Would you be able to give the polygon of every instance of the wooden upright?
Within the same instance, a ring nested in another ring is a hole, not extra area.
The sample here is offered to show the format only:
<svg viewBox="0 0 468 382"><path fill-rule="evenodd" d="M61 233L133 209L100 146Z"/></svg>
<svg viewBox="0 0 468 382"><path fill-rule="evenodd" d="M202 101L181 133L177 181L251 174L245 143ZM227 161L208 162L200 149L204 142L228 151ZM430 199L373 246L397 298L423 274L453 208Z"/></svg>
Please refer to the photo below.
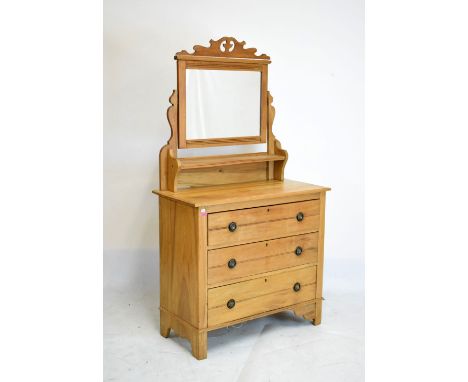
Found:
<svg viewBox="0 0 468 382"><path fill-rule="evenodd" d="M288 155L274 135L272 129L275 112L267 85L269 57L264 54L257 56L255 48L244 48L245 43L230 37L224 37L216 41L211 40L209 47L195 46L193 54L183 51L176 54L178 74L178 89L173 91L167 115L172 135L160 152L160 189L152 192L159 195L160 243L160 328L162 336L168 337L171 329L178 335L188 339L192 345L192 354L199 360L207 357L207 332L212 330L286 310L290 310L317 325L321 323L324 246L325 195L329 188L284 179L284 171ZM247 137L187 140L185 132L185 72L186 68L196 68L224 70L252 70L261 72L261 126L259 136ZM198 147L267 143L267 152L182 158L177 156L179 149Z"/></svg>

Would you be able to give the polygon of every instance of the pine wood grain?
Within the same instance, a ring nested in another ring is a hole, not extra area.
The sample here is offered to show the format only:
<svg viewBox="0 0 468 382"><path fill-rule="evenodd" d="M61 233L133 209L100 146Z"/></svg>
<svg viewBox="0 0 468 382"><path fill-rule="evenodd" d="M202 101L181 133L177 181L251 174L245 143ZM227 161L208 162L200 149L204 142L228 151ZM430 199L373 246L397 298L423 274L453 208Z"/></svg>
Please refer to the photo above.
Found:
<svg viewBox="0 0 468 382"><path fill-rule="evenodd" d="M226 62L194 60L177 59L178 77L179 111L178 127L179 129L179 138L178 142L179 148L191 148L245 144L263 143L267 142L267 118L268 110L267 105L268 83L268 63L256 61L255 63L247 62L241 56L234 62ZM201 139L187 139L186 126L186 69L219 70L244 71L261 71L260 90L260 116L259 135L247 137L224 137ZM186 58L186 53L181 56Z"/></svg>
<svg viewBox="0 0 468 382"><path fill-rule="evenodd" d="M178 147L182 148L186 146L186 61L177 61L177 78L178 100Z"/></svg>
<svg viewBox="0 0 468 382"><path fill-rule="evenodd" d="M160 310L160 321L161 335L166 338L169 337L171 328L177 336L187 339L191 344L192 354L197 360L207 359L207 329L199 329L193 326L176 315L175 315L161 307Z"/></svg>
<svg viewBox="0 0 468 382"><path fill-rule="evenodd" d="M289 180L280 181L274 180L267 180L269 181L252 182L240 184L231 184L199 188L180 190L176 192L157 190L153 190L154 193L169 199L176 200L192 206L212 207L220 205L268 200L272 202L276 199L281 199L285 197L319 198L320 192L330 190L330 188Z"/></svg>
<svg viewBox="0 0 468 382"><path fill-rule="evenodd" d="M245 48L246 42L244 41L238 41L235 37L225 36L217 40L210 39L209 43L211 44L207 47L200 45L193 46L194 52L189 54L185 49L175 54L175 58L180 59L185 56L198 57L196 56L209 57L225 57L242 59L249 58L247 59L268 60L271 58L266 54L256 55L257 49L255 48Z"/></svg>
<svg viewBox="0 0 468 382"><path fill-rule="evenodd" d="M318 231L319 225L319 211L320 203L316 200L309 201L276 205L209 214L208 221L208 246L211 248L219 246L227 246L288 236L301 234ZM233 233L228 229L228 225L232 222L236 223L237 228ZM298 221L296 217L298 213L303 213L304 217L303 221Z"/></svg>
<svg viewBox="0 0 468 382"><path fill-rule="evenodd" d="M259 313L265 310L271 310L309 300L314 299L316 286L316 267L309 267L297 270L287 271L280 273L243 282L232 284L226 286L214 288L208 290L208 326L216 325L222 322L226 322ZM228 308L227 303L230 299L235 299L235 306L231 309ZM294 291L293 287L295 283L300 283L301 287L299 291Z"/></svg>
<svg viewBox="0 0 468 382"><path fill-rule="evenodd" d="M167 116L172 134L160 153L160 190L152 191L159 196L160 266L160 334L168 338L171 330L190 341L194 358L201 359L207 358L207 331L287 310L317 325L321 324L323 283L325 210L325 195L330 188L283 179L288 153L274 135L272 127L276 112L271 95L268 91L268 65L271 61L267 55L256 55L256 48L244 48L245 43L231 37L224 37L218 40L210 40L210 47L195 45L193 54L183 51L177 53L177 88L171 95ZM257 71L261 73L260 116L260 136L186 140L186 69L231 70ZM182 158L178 156L178 148L252 144L267 143L267 150L263 153L255 153ZM227 227L233 220L237 225L236 231L230 232ZM226 303L232 298L236 304L230 310ZM304 213L304 220L299 221L295 218L298 212ZM227 267L230 259L236 259L235 267ZM297 247L303 248L299 257L294 253ZM300 282L300 290L294 291L293 285Z"/></svg>
<svg viewBox="0 0 468 382"><path fill-rule="evenodd" d="M199 148L215 146L250 145L263 143L261 136L244 136L242 137L214 138L198 139L194 139L186 140L183 148Z"/></svg>
<svg viewBox="0 0 468 382"><path fill-rule="evenodd" d="M267 83L268 73L265 65L255 66L255 68L261 71L261 106L260 135L249 137L236 137L190 140L186 140L186 96L185 81L186 75L185 71L191 62L179 61L177 65L178 81L178 90L173 92L170 98L171 106L168 110L168 119L171 129L171 137L167 144L160 151L160 190L175 192L184 187L191 186L191 183L180 181L180 175L185 172L189 172L188 176L193 175L194 169L203 168L215 168L253 164L259 162L264 162L267 168L265 175L262 179L269 179L284 180L284 171L288 157L287 151L282 148L280 143L275 137L272 130L272 126L275 114L275 109L272 105L273 98L267 90ZM265 143L267 142L267 152L261 153L195 157L187 158L177 157L177 147L184 148L190 148L212 146L237 145ZM219 70L238 70L235 68L222 68L229 64L208 64L198 61L197 66L218 67ZM233 179L229 176L217 177L217 180L208 184L225 184L234 183ZM249 178L243 181L260 180L257 178ZM220 182L225 178L225 183ZM247 63L242 65L249 67Z"/></svg>
<svg viewBox="0 0 468 382"><path fill-rule="evenodd" d="M201 217L198 209L166 199L160 199L160 306L178 316L192 325L202 328L206 323L206 243L203 239L206 235L206 217Z"/></svg>
<svg viewBox="0 0 468 382"><path fill-rule="evenodd" d="M308 301L296 306L292 309L295 315L299 316L307 320L312 321L313 325L316 318L316 309L318 302L317 300L313 301ZM321 305L321 300L320 303Z"/></svg>
<svg viewBox="0 0 468 382"><path fill-rule="evenodd" d="M315 308L316 300L309 300L300 303L282 307L274 309L266 310L262 312L249 316L234 320L230 320L228 324L224 323L220 323L215 325L212 325L207 328L207 331L210 331L225 327L228 325L234 325L267 316L277 313L287 311L291 311L298 316L304 317L305 313L307 316L306 320L312 320L315 315Z"/></svg>
<svg viewBox="0 0 468 382"><path fill-rule="evenodd" d="M178 105L178 95L177 90L173 90L173 92L170 97L168 101L172 104L167 110L167 119L169 123L171 130L171 134L167 144L162 147L160 151L159 160L160 160L159 167L159 172L160 190L167 190L168 188L167 181L168 183L168 157L170 150L175 151L177 147L177 141L178 127L177 123Z"/></svg>
<svg viewBox="0 0 468 382"><path fill-rule="evenodd" d="M185 187L204 187L216 185L245 183L266 180L266 162L259 162L257 163L249 163L209 168L200 168L185 170L178 175L178 186L182 189Z"/></svg>
<svg viewBox="0 0 468 382"><path fill-rule="evenodd" d="M322 313L323 281L324 255L324 245L325 223L325 213L326 193L322 191L320 201L320 219L319 228L318 251L317 280L317 284L316 297L317 301L316 310L316 316L313 322L314 325L319 325L321 322Z"/></svg>
<svg viewBox="0 0 468 382"><path fill-rule="evenodd" d="M261 72L264 65L258 61L250 62L246 62L243 60L238 60L227 62L218 62L198 60L193 61L189 59L186 63L186 68L189 69L219 70L225 70L248 71L256 71Z"/></svg>
<svg viewBox="0 0 468 382"><path fill-rule="evenodd" d="M247 276L293 267L300 265L317 263L318 233L313 233L284 238L230 247L208 251L208 285L224 282L229 282ZM228 263L231 259L235 259L236 265L232 268L228 267ZM299 246L303 252L298 256L295 252Z"/></svg>
<svg viewBox="0 0 468 382"><path fill-rule="evenodd" d="M203 61L204 63L209 62L213 62L219 64L221 63L236 64L240 62L242 63L259 64L270 64L272 60L266 59L250 59L246 58L228 57L221 57L199 56L194 56L187 54L178 54L180 55L173 57L177 60L181 60L193 62L198 61Z"/></svg>
<svg viewBox="0 0 468 382"><path fill-rule="evenodd" d="M300 292L294 292L292 288L279 291L274 294L263 295L247 300L236 302L236 306L232 309L228 309L226 305L223 305L208 310L208 323L209 327L224 323L227 325L233 324L231 322L237 319L250 316L265 311L272 310L311 299L315 292L315 284L310 284L302 287Z"/></svg>
<svg viewBox="0 0 468 382"><path fill-rule="evenodd" d="M177 158L180 162L180 170L191 169L207 168L244 164L273 161L281 161L286 158L282 155L271 155L267 153L250 153L246 154L240 154L222 155L206 157L197 157Z"/></svg>

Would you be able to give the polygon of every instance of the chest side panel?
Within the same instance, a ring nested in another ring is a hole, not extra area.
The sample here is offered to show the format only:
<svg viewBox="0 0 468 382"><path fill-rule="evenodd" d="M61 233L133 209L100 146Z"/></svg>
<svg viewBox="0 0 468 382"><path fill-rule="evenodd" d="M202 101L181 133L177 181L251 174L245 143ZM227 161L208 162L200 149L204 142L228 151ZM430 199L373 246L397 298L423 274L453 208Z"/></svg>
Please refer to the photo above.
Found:
<svg viewBox="0 0 468 382"><path fill-rule="evenodd" d="M202 328L206 326L206 216L201 215L199 209L169 200L164 198L160 198L160 303L162 307L195 327Z"/></svg>

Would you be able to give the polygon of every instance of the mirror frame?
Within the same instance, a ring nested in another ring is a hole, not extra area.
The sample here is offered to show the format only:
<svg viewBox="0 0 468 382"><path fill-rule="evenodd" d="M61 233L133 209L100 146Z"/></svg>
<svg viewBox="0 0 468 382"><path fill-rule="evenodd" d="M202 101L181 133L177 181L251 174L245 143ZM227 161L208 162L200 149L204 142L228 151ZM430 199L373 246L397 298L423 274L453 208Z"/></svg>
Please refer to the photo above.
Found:
<svg viewBox="0 0 468 382"><path fill-rule="evenodd" d="M268 66L271 62L270 57L264 54L257 56L255 48L244 48L245 42L240 42L232 37L223 37L217 41L210 40L210 47L204 47L199 45L193 46L194 52L189 54L186 50L176 53L175 58L177 62L178 114L178 148L191 148L266 143L267 139L268 99ZM252 136L200 139L186 139L186 69L197 69L243 71L257 71L261 73L260 124L260 135Z"/></svg>

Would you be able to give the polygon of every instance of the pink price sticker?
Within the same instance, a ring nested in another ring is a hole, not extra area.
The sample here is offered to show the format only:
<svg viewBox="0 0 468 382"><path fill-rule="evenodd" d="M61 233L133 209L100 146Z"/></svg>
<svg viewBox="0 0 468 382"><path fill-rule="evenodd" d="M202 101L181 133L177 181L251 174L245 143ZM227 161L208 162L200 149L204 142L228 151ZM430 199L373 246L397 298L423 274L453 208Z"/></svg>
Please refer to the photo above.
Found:
<svg viewBox="0 0 468 382"><path fill-rule="evenodd" d="M202 208L200 211L201 216L207 216L207 212L206 209Z"/></svg>

